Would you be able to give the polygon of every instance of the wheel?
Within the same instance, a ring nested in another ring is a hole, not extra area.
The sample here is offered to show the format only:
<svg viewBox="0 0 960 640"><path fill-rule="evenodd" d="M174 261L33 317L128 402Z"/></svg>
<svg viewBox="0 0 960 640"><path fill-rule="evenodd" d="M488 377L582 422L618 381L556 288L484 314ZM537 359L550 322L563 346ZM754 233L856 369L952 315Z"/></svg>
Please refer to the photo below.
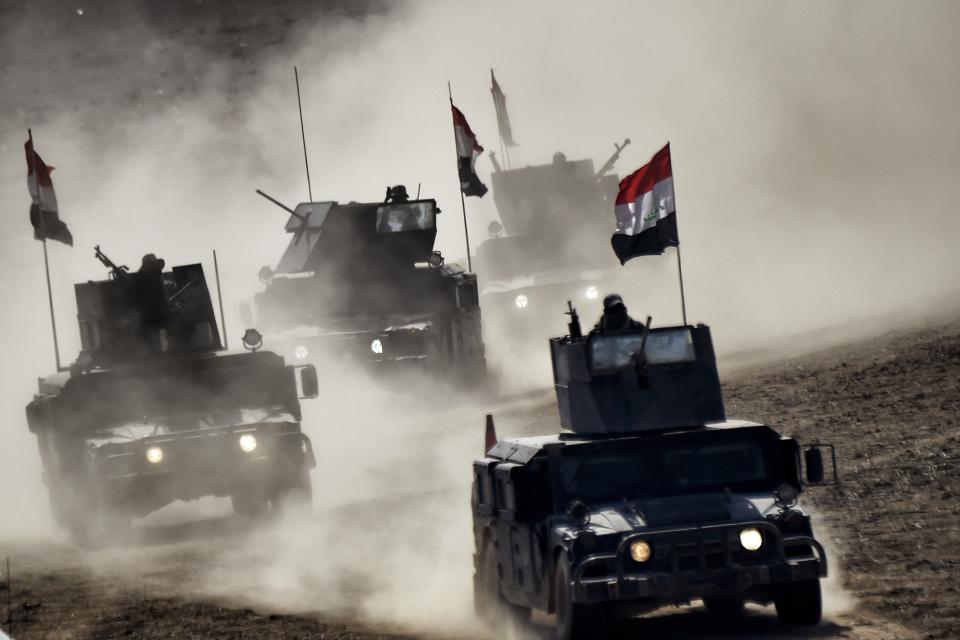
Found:
<svg viewBox="0 0 960 640"><path fill-rule="evenodd" d="M744 600L737 598L724 597L709 597L703 599L703 603L707 611L712 614L721 615L732 615L742 612L744 608Z"/></svg>
<svg viewBox="0 0 960 640"><path fill-rule="evenodd" d="M784 624L805 625L814 625L819 623L822 615L822 601L819 579L804 581L779 585L775 594L775 606L779 621Z"/></svg>
<svg viewBox="0 0 960 640"><path fill-rule="evenodd" d="M284 480L276 490L271 500L274 511L281 512L309 513L312 507L313 496L311 479L306 465L302 464L293 477Z"/></svg>
<svg viewBox="0 0 960 640"><path fill-rule="evenodd" d="M494 630L503 630L512 625L521 625L529 621L531 612L530 608L510 603L504 598L501 592L496 547L492 540L487 542L481 567L481 577L480 581L481 591L478 601L480 617Z"/></svg>
<svg viewBox="0 0 960 640"><path fill-rule="evenodd" d="M234 512L238 515L247 518L259 518L265 515L269 509L269 500L260 487L249 487L241 487L231 492L231 500Z"/></svg>
<svg viewBox="0 0 960 640"><path fill-rule="evenodd" d="M556 613L555 637L559 640L574 640L600 637L604 636L603 630L598 628L599 620L595 609L590 606L571 602L570 597L570 576L569 559L566 553L561 553L557 560L554 583L554 590Z"/></svg>

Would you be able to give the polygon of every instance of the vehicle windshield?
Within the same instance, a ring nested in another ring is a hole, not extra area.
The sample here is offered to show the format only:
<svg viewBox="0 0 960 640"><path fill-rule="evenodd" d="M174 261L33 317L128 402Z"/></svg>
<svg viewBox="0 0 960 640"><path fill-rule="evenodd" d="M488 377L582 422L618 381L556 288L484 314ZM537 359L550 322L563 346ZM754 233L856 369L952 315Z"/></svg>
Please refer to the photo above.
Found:
<svg viewBox="0 0 960 640"><path fill-rule="evenodd" d="M589 504L627 499L638 499L723 490L727 488L745 491L772 488L768 459L762 444L754 440L742 438L733 440L654 446L641 449L602 453L590 453L565 459L562 465L563 484L568 497L581 499Z"/></svg>
<svg viewBox="0 0 960 640"><path fill-rule="evenodd" d="M407 231L417 231L435 229L435 214L432 201L408 203L383 205L377 209L377 233L393 233Z"/></svg>
<svg viewBox="0 0 960 640"><path fill-rule="evenodd" d="M603 335L597 335L590 338L591 365L593 372L598 374L611 373L633 364L642 346L645 356L646 363L651 365L690 362L696 359L691 332L687 327L652 330L644 346L643 332Z"/></svg>

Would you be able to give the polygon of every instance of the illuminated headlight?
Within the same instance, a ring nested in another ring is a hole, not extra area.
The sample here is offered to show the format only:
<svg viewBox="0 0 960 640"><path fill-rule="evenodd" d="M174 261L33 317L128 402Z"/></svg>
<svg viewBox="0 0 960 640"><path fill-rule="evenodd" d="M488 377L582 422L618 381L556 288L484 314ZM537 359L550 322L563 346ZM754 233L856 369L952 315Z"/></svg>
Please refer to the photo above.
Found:
<svg viewBox="0 0 960 640"><path fill-rule="evenodd" d="M588 299L597 299L599 295L598 287L592 285L586 288L585 294Z"/></svg>
<svg viewBox="0 0 960 640"><path fill-rule="evenodd" d="M308 348L304 345L299 345L294 349L294 354L296 358L302 360L306 359L309 353Z"/></svg>
<svg viewBox="0 0 960 640"><path fill-rule="evenodd" d="M239 439L239 445L242 451L249 453L253 452L257 446L257 442L256 437L252 434L242 434Z"/></svg>
<svg viewBox="0 0 960 640"><path fill-rule="evenodd" d="M763 537L759 530L755 528L747 528L740 531L740 543L743 548L748 551L757 551L763 546Z"/></svg>
<svg viewBox="0 0 960 640"><path fill-rule="evenodd" d="M641 540L631 543L630 548L630 555L633 560L638 563L645 563L651 558L651 548L649 543Z"/></svg>
<svg viewBox="0 0 960 640"><path fill-rule="evenodd" d="M379 355L383 353L383 347L382 343L380 339L375 339L371 342L370 347L372 353Z"/></svg>
<svg viewBox="0 0 960 640"><path fill-rule="evenodd" d="M153 446L147 449L146 454L146 458L149 462L153 464L157 464L161 462L164 457L164 453L161 447Z"/></svg>
<svg viewBox="0 0 960 640"><path fill-rule="evenodd" d="M514 303L517 308L522 309L526 308L528 305L528 299L526 295L521 294L516 296Z"/></svg>

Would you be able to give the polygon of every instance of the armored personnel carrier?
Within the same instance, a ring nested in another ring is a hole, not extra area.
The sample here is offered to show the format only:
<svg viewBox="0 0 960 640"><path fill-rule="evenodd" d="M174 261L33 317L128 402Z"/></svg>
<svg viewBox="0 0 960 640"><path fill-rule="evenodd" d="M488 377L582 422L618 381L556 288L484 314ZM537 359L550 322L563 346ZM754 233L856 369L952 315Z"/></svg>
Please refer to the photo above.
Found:
<svg viewBox="0 0 960 640"><path fill-rule="evenodd" d="M70 531L76 543L87 546L108 542L130 524L131 518L145 515L173 501L194 499L204 496L231 496L236 512L252 516L287 503L308 504L312 494L308 470L315 465L310 439L301 431L300 398L317 396L317 376L311 366L289 367L278 354L256 350L262 342L254 330L245 337L245 345L256 352L227 353L223 348L201 264L182 265L165 272L163 262L148 254L140 271L132 273L109 260L97 247L97 256L110 270L110 279L75 284L82 352L68 369L40 379L38 392L26 408L29 429L36 435L54 519Z"/></svg>
<svg viewBox="0 0 960 640"><path fill-rule="evenodd" d="M292 210L285 229L293 236L277 267L260 270L266 289L255 296L251 311L244 320L261 328L272 346L297 361L350 360L378 371L417 368L466 381L475 381L485 374L485 357L476 277L455 264L448 264L434 248L437 215L441 212L434 199L407 200L404 187L393 187L385 203L302 203Z"/></svg>
<svg viewBox="0 0 960 640"><path fill-rule="evenodd" d="M702 600L709 612L732 613L747 602L774 603L781 622L814 625L821 619L820 579L827 574L827 557L813 533L810 516L795 506L804 485L826 480L821 445L805 447L765 425L726 418L709 327L702 325L649 328L627 332L582 336L574 314L570 335L549 341L563 433L555 435L497 441L489 415L486 456L474 462L473 518L475 545L475 591L478 613L492 622L529 617L532 608L555 613L557 639L604 637L608 622L665 606Z"/></svg>
<svg viewBox="0 0 960 640"><path fill-rule="evenodd" d="M515 335L527 340L531 333L523 330L542 327L543 311L556 308L571 299L589 312L600 311L599 290L618 289L615 284L619 276L617 259L609 249L610 237L614 227L612 214L618 189L618 177L610 172L622 149L630 143L628 138L598 172L590 159L570 161L558 151L550 164L503 170L497 164L491 176L493 195L500 221L492 222L488 230L490 238L478 245L474 261L481 283L480 297L487 323L505 337Z"/></svg>

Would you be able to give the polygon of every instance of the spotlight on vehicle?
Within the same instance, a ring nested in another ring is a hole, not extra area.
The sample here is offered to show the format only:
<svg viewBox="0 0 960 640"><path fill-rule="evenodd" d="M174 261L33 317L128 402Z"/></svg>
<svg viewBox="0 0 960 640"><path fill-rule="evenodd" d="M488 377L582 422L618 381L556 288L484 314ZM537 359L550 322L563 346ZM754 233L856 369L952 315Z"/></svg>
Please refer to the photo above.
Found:
<svg viewBox="0 0 960 640"><path fill-rule="evenodd" d="M294 354L297 359L303 360L307 358L309 354L308 348L304 345L299 345L294 349Z"/></svg>
<svg viewBox="0 0 960 640"><path fill-rule="evenodd" d="M597 287L593 285L591 285L585 290L585 294L587 298L592 300L597 299L599 295L599 291Z"/></svg>
<svg viewBox="0 0 960 640"><path fill-rule="evenodd" d="M651 556L651 548L648 542L641 540L631 543L630 550L631 558L638 563L643 563L648 561Z"/></svg>
<svg viewBox="0 0 960 640"><path fill-rule="evenodd" d="M252 434L242 434L239 439L239 445L242 451L249 453L253 452L257 446L257 442L256 437Z"/></svg>
<svg viewBox="0 0 960 640"><path fill-rule="evenodd" d="M527 296L523 294L519 294L521 295L517 295L514 301L515 306L519 309L523 309L527 307L529 302Z"/></svg>
<svg viewBox="0 0 960 640"><path fill-rule="evenodd" d="M789 508L795 506L798 500L798 492L792 485L784 483L775 490L776 504L782 508Z"/></svg>
<svg viewBox="0 0 960 640"><path fill-rule="evenodd" d="M243 335L242 340L243 346L250 351L257 351L263 344L263 337L256 329L247 329Z"/></svg>
<svg viewBox="0 0 960 640"><path fill-rule="evenodd" d="M152 446L147 449L146 454L146 458L149 462L153 464L157 464L161 462L164 457L164 453L161 447L156 446Z"/></svg>
<svg viewBox="0 0 960 640"><path fill-rule="evenodd" d="M380 339L374 339L371 343L370 348L373 353L379 355L383 353L383 347L382 343Z"/></svg>
<svg viewBox="0 0 960 640"><path fill-rule="evenodd" d="M759 530L755 528L744 528L739 534L741 546L748 551L757 551L763 546L763 537Z"/></svg>
<svg viewBox="0 0 960 640"><path fill-rule="evenodd" d="M434 251L429 257L427 261L430 268L437 269L443 266L445 259L439 251Z"/></svg>

